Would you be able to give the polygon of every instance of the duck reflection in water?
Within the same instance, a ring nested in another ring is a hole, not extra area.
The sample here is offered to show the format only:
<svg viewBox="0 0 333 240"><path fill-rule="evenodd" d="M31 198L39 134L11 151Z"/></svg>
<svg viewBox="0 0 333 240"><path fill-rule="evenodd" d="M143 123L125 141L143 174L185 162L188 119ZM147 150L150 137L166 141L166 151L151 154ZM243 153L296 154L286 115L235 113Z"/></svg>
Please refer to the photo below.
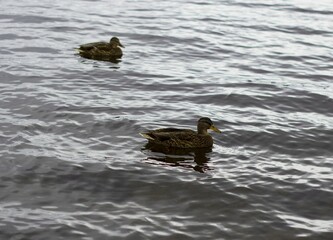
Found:
<svg viewBox="0 0 333 240"><path fill-rule="evenodd" d="M207 164L210 158L206 156L212 151L212 148L192 149L166 149L165 147L161 147L148 143L141 149L147 153L145 154L149 155L144 161L147 163L155 165L162 165L192 169L198 172L203 173L212 169Z"/></svg>

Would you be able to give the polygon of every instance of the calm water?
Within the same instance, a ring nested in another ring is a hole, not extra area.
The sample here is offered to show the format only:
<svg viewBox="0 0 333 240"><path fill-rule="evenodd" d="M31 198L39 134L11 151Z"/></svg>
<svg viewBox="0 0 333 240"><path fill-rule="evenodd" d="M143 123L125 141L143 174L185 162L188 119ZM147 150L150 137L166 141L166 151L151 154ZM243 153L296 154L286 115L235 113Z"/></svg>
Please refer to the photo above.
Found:
<svg viewBox="0 0 333 240"><path fill-rule="evenodd" d="M333 42L333 2L329 0L312 1L308 0L240 0L106 1L47 1L1 0L0 23L0 124L0 239L92 239L243 239L259 240L320 239L333 239ZM222 131L221 135L213 133L215 144L211 152L199 152L169 155L150 151L144 148L146 141L139 136L138 132L158 127L181 127L194 128L200 116L210 117ZM125 46L123 59L119 64L83 59L75 54L74 48L83 43L108 39L117 35Z"/></svg>

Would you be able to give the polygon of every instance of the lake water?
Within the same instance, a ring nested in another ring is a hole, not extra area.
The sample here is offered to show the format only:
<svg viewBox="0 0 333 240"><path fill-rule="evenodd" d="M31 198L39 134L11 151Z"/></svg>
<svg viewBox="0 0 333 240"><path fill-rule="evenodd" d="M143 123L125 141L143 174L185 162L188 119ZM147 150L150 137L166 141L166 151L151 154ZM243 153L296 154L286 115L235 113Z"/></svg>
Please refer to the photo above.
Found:
<svg viewBox="0 0 333 240"><path fill-rule="evenodd" d="M81 239L85 240L108 239L222 239L285 240L290 239L333 240L333 2L329 0L238 0L106 1L70 1L2 0L0 15L0 157L0 239L22 240L27 239ZM166 154L151 151L145 148L146 140L139 136L139 132L160 127L182 127L195 129L200 116L210 117L223 134L212 133L215 142L212 151L198 153ZM122 62L114 63L84 59L74 53L79 44L97 41L108 41L113 36L118 36L125 47Z"/></svg>

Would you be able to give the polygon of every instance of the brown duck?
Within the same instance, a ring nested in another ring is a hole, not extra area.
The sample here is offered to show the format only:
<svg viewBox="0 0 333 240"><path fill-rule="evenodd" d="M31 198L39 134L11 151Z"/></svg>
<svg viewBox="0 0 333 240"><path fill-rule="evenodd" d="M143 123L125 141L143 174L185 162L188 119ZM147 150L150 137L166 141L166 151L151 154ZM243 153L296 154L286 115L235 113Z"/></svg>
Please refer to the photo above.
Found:
<svg viewBox="0 0 333 240"><path fill-rule="evenodd" d="M213 139L211 135L207 132L208 128L214 131L220 133L220 130L214 126L213 122L208 117L203 117L198 120L197 127L197 132L189 129L165 128L148 131L149 132L140 133L140 135L147 139L151 145L155 145L162 146L168 148L193 149L194 148L208 148L213 146Z"/></svg>
<svg viewBox="0 0 333 240"><path fill-rule="evenodd" d="M120 42L118 38L116 37L112 37L109 43L107 42L96 42L84 44L79 46L78 51L79 55L85 58L99 60L112 60L116 59L121 58L123 54L122 51L120 47L124 47Z"/></svg>

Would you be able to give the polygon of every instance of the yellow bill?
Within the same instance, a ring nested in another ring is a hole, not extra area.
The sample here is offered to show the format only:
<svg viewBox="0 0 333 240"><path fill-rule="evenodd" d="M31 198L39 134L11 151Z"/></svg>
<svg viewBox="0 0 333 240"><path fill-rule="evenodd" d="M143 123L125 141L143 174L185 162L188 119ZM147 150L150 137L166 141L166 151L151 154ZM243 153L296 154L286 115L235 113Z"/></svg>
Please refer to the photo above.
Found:
<svg viewBox="0 0 333 240"><path fill-rule="evenodd" d="M214 132L221 133L221 131L213 125L211 125L210 129L214 131Z"/></svg>

